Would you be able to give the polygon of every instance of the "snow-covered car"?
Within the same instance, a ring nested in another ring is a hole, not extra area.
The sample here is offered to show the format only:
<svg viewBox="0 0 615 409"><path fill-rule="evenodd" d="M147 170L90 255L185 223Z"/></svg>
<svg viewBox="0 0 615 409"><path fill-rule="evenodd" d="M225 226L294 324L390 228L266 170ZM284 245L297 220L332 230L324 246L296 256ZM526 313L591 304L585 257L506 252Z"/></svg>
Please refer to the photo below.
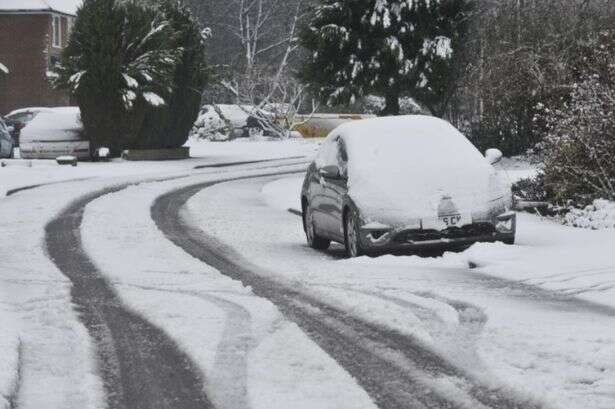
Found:
<svg viewBox="0 0 615 409"><path fill-rule="evenodd" d="M10 134L9 129L6 125L2 118L0 118L0 158L4 157L8 158L12 156L13 146L13 140Z"/></svg>
<svg viewBox="0 0 615 409"><path fill-rule="evenodd" d="M15 143L15 146L19 146L19 140L20 132L38 113L43 112L53 112L53 108L41 107L29 107L15 110L6 115L5 118L6 124L12 128L11 136L12 136Z"/></svg>
<svg viewBox="0 0 615 409"><path fill-rule="evenodd" d="M84 139L84 134L80 116L80 111L78 107L65 107L61 108L54 108L49 111L40 112L22 129L20 137L20 147L22 159L54 159L59 156L66 155L72 155L81 160L91 158L89 141Z"/></svg>
<svg viewBox="0 0 615 409"><path fill-rule="evenodd" d="M420 115L369 119L343 124L329 134L305 176L301 196L304 229L310 246L317 249L327 249L331 241L345 244L348 255L354 257L364 253L403 250L414 250L427 247L452 247L468 245L477 241L515 243L516 217L510 210L512 203L511 185L492 167L503 155L496 149L489 149L484 157L452 124L438 118Z"/></svg>

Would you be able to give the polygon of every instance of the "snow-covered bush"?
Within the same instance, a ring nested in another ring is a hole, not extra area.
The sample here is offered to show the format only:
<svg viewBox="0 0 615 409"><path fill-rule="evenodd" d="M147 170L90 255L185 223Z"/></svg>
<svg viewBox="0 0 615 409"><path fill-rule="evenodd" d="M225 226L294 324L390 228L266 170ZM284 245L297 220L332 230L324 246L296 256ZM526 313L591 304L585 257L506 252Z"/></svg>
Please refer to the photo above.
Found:
<svg viewBox="0 0 615 409"><path fill-rule="evenodd" d="M540 202L549 201L551 198L545 189L544 180L544 174L539 172L536 176L519 180L512 185L513 194L521 200L533 202Z"/></svg>
<svg viewBox="0 0 615 409"><path fill-rule="evenodd" d="M601 33L597 39L587 46L589 55L583 59L581 66L582 72L577 83L573 85L569 99L560 107L552 109L543 106L540 119L546 124L547 134L541 146L544 153L545 184L554 194L555 199L563 203L572 200L579 205L589 204L595 199L604 198L615 201L615 32Z"/></svg>
<svg viewBox="0 0 615 409"><path fill-rule="evenodd" d="M206 105L203 106L199 115L193 126L191 133L192 138L204 139L216 141L223 141L231 139L233 137L234 127L232 123L224 114L222 109L213 105Z"/></svg>
<svg viewBox="0 0 615 409"><path fill-rule="evenodd" d="M615 228L615 202L601 199L595 199L592 204L588 205L581 209L570 207L563 219L564 224L582 228L597 229Z"/></svg>

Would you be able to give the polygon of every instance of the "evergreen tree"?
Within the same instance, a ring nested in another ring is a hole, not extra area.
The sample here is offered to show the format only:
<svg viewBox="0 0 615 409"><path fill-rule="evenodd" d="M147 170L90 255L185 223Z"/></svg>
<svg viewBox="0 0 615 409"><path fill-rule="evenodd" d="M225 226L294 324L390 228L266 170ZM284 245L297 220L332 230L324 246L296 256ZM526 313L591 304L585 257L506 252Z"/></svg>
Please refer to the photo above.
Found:
<svg viewBox="0 0 615 409"><path fill-rule="evenodd" d="M74 27L67 47L64 52L62 65L57 68L59 76L57 82L60 87L70 89L81 110L81 119L89 139L94 146L104 146L113 147L118 136L122 134L122 129L127 120L120 90L124 87L121 75L121 56L118 51L118 46L122 40L123 13L113 0L86 0L78 12Z"/></svg>
<svg viewBox="0 0 615 409"><path fill-rule="evenodd" d="M382 115L399 115L399 98L404 95L411 96L429 108L436 115L443 115L451 95L455 91L456 73L461 62L457 56L467 30L467 23L471 6L471 0L323 0L316 10L310 24L301 32L301 43L312 54L300 72L300 77L328 105L353 103L356 98L371 94L383 96L387 102Z"/></svg>
<svg viewBox="0 0 615 409"><path fill-rule="evenodd" d="M172 93L165 98L166 104L156 109L148 109L141 133L140 141L144 145L149 146L153 145L163 148L173 148L182 146L186 141L200 110L202 91L206 84L208 76L205 55L205 46L201 26L193 16L189 8L173 0L161 0L159 10L165 17L174 33L173 44L181 50L172 74L174 88Z"/></svg>
<svg viewBox="0 0 615 409"><path fill-rule="evenodd" d="M204 49L199 26L185 7L171 0L161 0L157 2L138 0L86 0L77 14L75 26L58 71L57 85L71 90L81 110L82 121L88 138L94 147L107 146L116 154L126 148L164 148L181 146L187 139L189 131L198 113L201 92L205 81Z"/></svg>

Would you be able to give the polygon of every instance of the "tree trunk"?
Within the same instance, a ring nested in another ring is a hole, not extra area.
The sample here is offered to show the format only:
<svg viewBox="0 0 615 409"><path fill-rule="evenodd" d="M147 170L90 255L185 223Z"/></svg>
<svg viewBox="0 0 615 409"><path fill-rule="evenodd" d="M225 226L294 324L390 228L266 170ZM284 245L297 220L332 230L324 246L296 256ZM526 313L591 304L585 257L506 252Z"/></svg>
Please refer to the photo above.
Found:
<svg viewBox="0 0 615 409"><path fill-rule="evenodd" d="M380 116L390 116L399 115L400 113L399 97L399 93L394 90L390 90L385 96L385 105L384 109L380 112Z"/></svg>

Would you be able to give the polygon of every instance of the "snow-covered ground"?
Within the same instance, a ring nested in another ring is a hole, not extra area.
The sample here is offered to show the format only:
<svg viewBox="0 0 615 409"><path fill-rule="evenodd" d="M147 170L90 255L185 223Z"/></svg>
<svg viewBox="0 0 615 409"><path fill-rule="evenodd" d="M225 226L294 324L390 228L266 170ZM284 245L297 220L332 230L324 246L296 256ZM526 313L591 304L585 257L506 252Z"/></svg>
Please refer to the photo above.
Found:
<svg viewBox="0 0 615 409"><path fill-rule="evenodd" d="M103 406L101 381L98 377L90 339L86 330L79 321L71 303L70 282L55 266L47 256L44 244L45 224L73 200L92 191L128 180L223 171L219 169L193 169L198 166L234 161L245 161L286 157L312 157L319 141L290 140L281 142L194 143L192 147L193 159L182 161L156 162L129 162L118 160L108 163L81 163L76 167L59 166L54 161L36 160L2 160L7 165L0 168L0 234L2 238L0 249L0 359L0 409L17 406L23 408L97 408ZM11 196L5 196L6 191L33 185L45 185L33 190L25 190ZM287 162L298 163L304 160L298 159Z"/></svg>
<svg viewBox="0 0 615 409"><path fill-rule="evenodd" d="M313 156L321 141L317 139L306 140L300 139L292 139L278 142L254 141L243 139L223 143L194 140L190 140L187 144L191 149L191 159L180 161L152 162L151 161L133 162L115 159L108 163L102 163L80 162L77 167L61 166L52 160L37 160L1 159L5 166L0 167L0 198L5 196L6 192L20 187L61 182L65 181L88 178L104 178L153 174L168 174L174 172L189 172L196 166L234 161L266 160L275 158Z"/></svg>
<svg viewBox="0 0 615 409"><path fill-rule="evenodd" d="M0 192L25 186L65 181L60 185L50 185L0 198L0 229L5 245L0 247L0 398L0 408L9 408L15 398L19 408L99 408L104 404L91 341L70 302L70 283L47 257L43 243L45 224L77 197L114 184L172 175L188 175L174 181L142 183L97 199L86 208L81 234L88 253L128 306L168 333L207 376L207 393L218 408L374 408L365 390L294 324L286 321L269 301L254 296L250 290L191 257L167 241L151 219L149 208L158 196L178 187L233 175L277 171L262 164L248 164L232 169L194 167L218 163L294 157L312 157L320 141L291 140L282 142L192 142L192 160L159 163L114 161L108 164L80 163L77 168L61 167L50 161L9 161L0 171ZM520 213L518 245L479 244L466 251L426 259L415 256L344 259L341 245L321 254L306 247L299 217L287 211L298 206L301 176L277 176L218 184L199 193L189 201L182 217L238 250L246 259L262 268L263 273L365 320L387 326L412 337L482 381L553 408L614 408L615 398L615 262L610 262L609 249L615 248L615 232L577 229ZM518 161L503 163L512 181L533 173L531 165ZM302 170L304 160L286 160L287 170Z"/></svg>
<svg viewBox="0 0 615 409"><path fill-rule="evenodd" d="M426 258L415 256L343 259L340 245L322 254L306 247L299 218L285 209L297 208L302 176L263 178L258 184L253 181L228 182L202 191L188 202L186 218L222 240L276 279L315 296L364 319L382 324L414 337L477 377L554 408L615 408L615 264L610 259L609 249L615 248L615 231L597 232L570 228L526 214L519 214L518 244L514 246L499 244L478 244L463 253L447 253L440 257Z"/></svg>
<svg viewBox="0 0 615 409"><path fill-rule="evenodd" d="M207 392L217 408L251 408L255 409L286 408L374 408L366 392L294 324L285 320L270 302L252 295L250 290L191 257L166 239L150 217L149 208L155 198L177 186L177 181L161 183L143 184L100 198L87 207L82 228L82 235L87 251L114 284L121 297L130 307L167 332L196 362L207 376ZM184 179L181 184L198 183L219 177L214 175ZM224 176L245 176L245 172L234 172ZM302 170L304 166L291 166L287 170Z"/></svg>

